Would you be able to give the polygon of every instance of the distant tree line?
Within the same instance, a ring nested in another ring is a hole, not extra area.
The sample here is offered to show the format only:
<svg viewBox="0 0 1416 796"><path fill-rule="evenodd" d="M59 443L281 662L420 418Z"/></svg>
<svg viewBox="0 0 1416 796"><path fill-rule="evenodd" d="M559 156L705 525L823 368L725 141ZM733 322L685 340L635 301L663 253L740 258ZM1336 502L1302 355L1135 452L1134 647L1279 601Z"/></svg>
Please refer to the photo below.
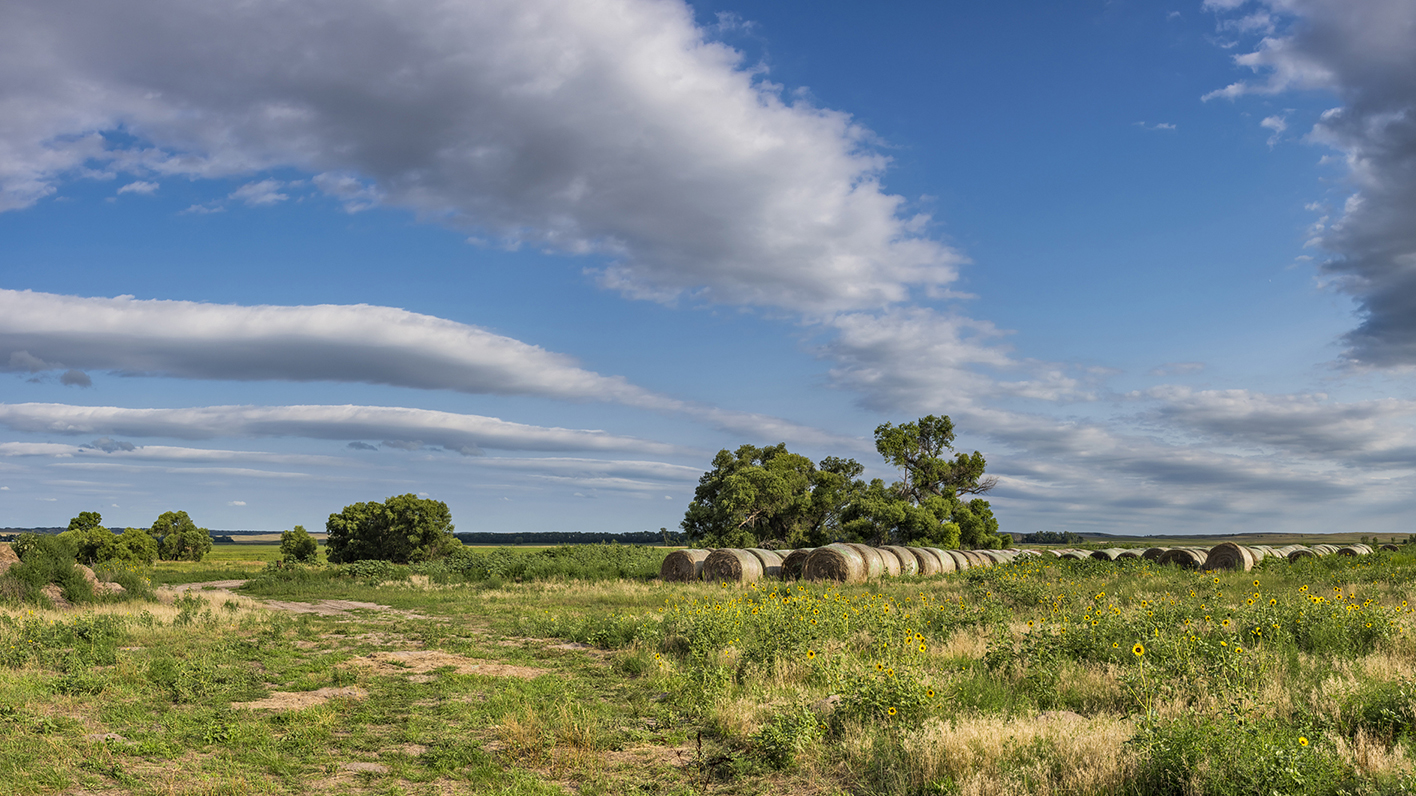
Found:
<svg viewBox="0 0 1416 796"><path fill-rule="evenodd" d="M1072 532L1046 531L1040 531L1022 535L1020 540L1024 543L1037 544L1078 544L1084 542L1084 538L1080 535Z"/></svg>
<svg viewBox="0 0 1416 796"><path fill-rule="evenodd" d="M156 559L171 560L200 561L212 547L210 531L197 527L185 511L165 512L148 528L126 528L119 531L102 526L101 513L86 511L71 519L67 528L54 535L57 543L76 561L83 564L123 563L137 565L151 565ZM23 532L3 541L11 541L18 547L30 548L39 543L39 537L52 535L43 533ZM42 529L55 532L60 529Z"/></svg>
<svg viewBox="0 0 1416 796"><path fill-rule="evenodd" d="M785 444L760 448L746 444L734 451L722 450L713 458L713 468L703 474L681 525L689 542L706 547L813 547L837 541L997 549L1012 544L1011 536L1001 533L987 501L977 497L993 488L997 479L984 476L985 458L977 451L970 454L954 451L955 430L950 417L930 415L898 426L888 422L875 429L875 447L884 459L901 471L902 478L888 485L879 478L867 483L859 478L865 468L855 460L827 457L818 463L787 450Z"/></svg>
<svg viewBox="0 0 1416 796"><path fill-rule="evenodd" d="M685 541L684 534L678 531L642 531L619 533L595 533L575 531L543 531L539 532L505 533L479 532L458 532L453 535L465 545L502 546L524 545L551 546L611 543L649 545L680 545Z"/></svg>

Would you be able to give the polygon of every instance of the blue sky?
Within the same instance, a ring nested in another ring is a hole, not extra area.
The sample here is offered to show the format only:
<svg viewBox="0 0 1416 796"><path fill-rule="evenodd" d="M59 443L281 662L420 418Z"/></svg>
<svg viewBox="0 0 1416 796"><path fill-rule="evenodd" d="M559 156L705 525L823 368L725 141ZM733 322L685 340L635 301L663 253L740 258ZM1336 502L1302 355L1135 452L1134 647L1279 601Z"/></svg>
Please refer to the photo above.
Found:
<svg viewBox="0 0 1416 796"><path fill-rule="evenodd" d="M1416 10L1407 2L1314 1L958 3L403 2L106 3L10 3L0 14L0 398L0 526L61 525L81 510L100 510L111 525L149 525L159 512L180 508L211 529L316 527L347 503L418 491L448 502L461 531L623 531L675 526L716 449L781 442L810 456L849 455L889 478L870 441L875 425L946 413L1001 480L991 499L1004 531L1058 529L1136 533L1357 530L1408 534L1416 463L1416 277Z"/></svg>

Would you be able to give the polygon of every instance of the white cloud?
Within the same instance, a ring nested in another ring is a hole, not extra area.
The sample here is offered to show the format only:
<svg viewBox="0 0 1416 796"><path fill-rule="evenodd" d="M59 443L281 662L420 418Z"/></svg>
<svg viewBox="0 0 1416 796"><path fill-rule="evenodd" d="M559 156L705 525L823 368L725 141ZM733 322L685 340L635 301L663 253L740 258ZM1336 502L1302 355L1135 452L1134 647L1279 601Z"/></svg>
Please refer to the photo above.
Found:
<svg viewBox="0 0 1416 796"><path fill-rule="evenodd" d="M1281 135L1287 128L1287 124L1286 119L1282 116L1275 115L1266 117L1259 124L1265 128L1273 131L1273 133L1267 141L1267 145L1271 148L1277 144L1281 139Z"/></svg>
<svg viewBox="0 0 1416 796"><path fill-rule="evenodd" d="M1005 334L989 323L918 307L894 309L883 313L848 313L839 315L829 323L836 335L821 347L820 354L835 363L829 373L834 385L860 393L863 406L883 412L910 411L948 411L973 405L985 398L1013 397L1050 401L1085 401L1094 399L1093 374L1071 375L1065 367L1051 363L1015 359L999 341ZM1005 377L1021 373L1025 378L1011 382Z"/></svg>
<svg viewBox="0 0 1416 796"><path fill-rule="evenodd" d="M228 502L226 505L236 507L243 507L247 505L245 501L235 500Z"/></svg>
<svg viewBox="0 0 1416 796"><path fill-rule="evenodd" d="M1177 125L1170 123L1161 123L1149 124L1144 121L1138 121L1133 124L1143 129L1155 131L1160 130L1165 130L1172 131L1177 129Z"/></svg>
<svg viewBox="0 0 1416 796"><path fill-rule="evenodd" d="M492 0L475 3L391 3L386 0L226 1L136 0L119 6L103 0L16 0L0 6L0 119L0 209L24 207L52 193L87 162L113 171L195 178L259 176L271 168L294 168L316 176L316 186L355 209L378 202L412 208L424 218L493 237L607 258L601 282L632 296L786 307L812 312L877 307L954 281L961 257L927 233L928 221L880 186L888 161L850 116L791 97L694 22L692 9L677 0ZM271 202L281 196L272 180L260 179L236 191L237 198ZM114 148L99 133L122 129L141 143Z"/></svg>
<svg viewBox="0 0 1416 796"><path fill-rule="evenodd" d="M1341 217L1312 241L1334 255L1322 268L1335 285L1356 298L1364 320L1344 338L1349 347L1344 356L1353 362L1380 367L1416 366L1416 223L1416 79L1416 5L1406 0L1376 0L1362 4L1360 14L1346 0L1267 0L1269 10L1294 21L1286 35L1266 36L1254 51L1237 57L1237 62L1267 76L1262 83L1239 82L1211 94L1232 98L1253 93L1272 94L1292 89L1321 89L1333 92L1342 104L1322 115L1308 137L1342 152L1355 193L1348 201Z"/></svg>
<svg viewBox="0 0 1416 796"><path fill-rule="evenodd" d="M158 183L146 181L135 181L124 185L117 190L117 194L132 193L143 195L150 195L157 191L160 186Z"/></svg>
<svg viewBox="0 0 1416 796"><path fill-rule="evenodd" d="M266 206L280 203L288 199L288 194L279 192L285 183L271 179L266 179L245 184L229 194L228 198L241 201L250 206Z"/></svg>
<svg viewBox="0 0 1416 796"><path fill-rule="evenodd" d="M171 409L142 409L76 406L61 404L0 404L0 424L17 431L77 435L99 434L137 438L213 439L222 438L297 437L345 441L368 439L414 440L455 451L483 449L538 451L593 451L630 450L649 453L677 453L680 449L666 444L590 430L535 426L504 421L497 418L400 407L344 406L223 406Z"/></svg>
<svg viewBox="0 0 1416 796"><path fill-rule="evenodd" d="M91 298L0 289L0 362L8 358L11 370L35 372L73 367L128 374L200 379L358 382L483 394L532 395L567 401L601 401L690 416L732 432L808 444L828 444L844 441L840 436L765 415L724 410L653 393L616 376L606 376L580 368L573 358L477 327L395 308L368 305L262 306L220 305L179 301Z"/></svg>

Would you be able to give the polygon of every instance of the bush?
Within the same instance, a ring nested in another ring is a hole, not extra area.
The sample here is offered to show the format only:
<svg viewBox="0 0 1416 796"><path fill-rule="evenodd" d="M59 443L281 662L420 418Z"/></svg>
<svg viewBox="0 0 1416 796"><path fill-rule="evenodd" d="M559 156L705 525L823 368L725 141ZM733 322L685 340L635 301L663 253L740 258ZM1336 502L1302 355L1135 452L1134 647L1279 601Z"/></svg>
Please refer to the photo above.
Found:
<svg viewBox="0 0 1416 796"><path fill-rule="evenodd" d="M37 602L48 599L42 596L42 588L52 584L59 586L63 597L73 603L90 602L93 598L93 588L76 567L73 552L66 543L55 536L26 533L11 545L20 560L19 564L12 565L3 578L14 585L4 591L18 593L23 602Z"/></svg>
<svg viewBox="0 0 1416 796"><path fill-rule="evenodd" d="M301 525L296 525L293 530L285 531L281 534L280 552L283 562L314 563L318 557L318 546L315 539Z"/></svg>

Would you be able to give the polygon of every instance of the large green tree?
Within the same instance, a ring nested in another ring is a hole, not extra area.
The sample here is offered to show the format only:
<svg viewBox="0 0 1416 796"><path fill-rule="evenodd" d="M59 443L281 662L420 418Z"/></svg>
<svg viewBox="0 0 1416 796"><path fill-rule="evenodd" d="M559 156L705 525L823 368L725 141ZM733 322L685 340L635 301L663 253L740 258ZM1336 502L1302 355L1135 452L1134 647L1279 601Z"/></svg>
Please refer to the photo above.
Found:
<svg viewBox="0 0 1416 796"><path fill-rule="evenodd" d="M838 531L840 510L860 483L855 479L864 469L853 460L829 457L817 465L806 457L789 452L784 444L764 447L741 445L734 453L723 449L714 457L713 468L703 474L681 525L692 543L718 547L752 547L770 540L786 546L813 546L828 542Z"/></svg>
<svg viewBox="0 0 1416 796"><path fill-rule="evenodd" d="M448 506L442 502L406 494L389 498L382 503L374 502L350 504L339 513L330 515L326 527L328 534L326 544L327 557L331 563L345 563L362 560L383 560L401 563L424 561L442 557L462 546L453 535L454 528Z"/></svg>
<svg viewBox="0 0 1416 796"><path fill-rule="evenodd" d="M878 479L871 482L844 511L842 526L848 536L879 544L890 542L944 547L993 548L1011 545L1011 537L998 534L998 524L987 501L980 498L966 500L960 496L983 494L992 489L997 480L984 475L986 461L980 452L969 454L954 451L955 430L951 418L930 415L898 426L886 422L875 429L876 448L885 460L900 469L904 478L888 486Z"/></svg>
<svg viewBox="0 0 1416 796"><path fill-rule="evenodd" d="M158 542L158 555L163 560L199 561L213 548L209 530L197 526L185 511L169 512L162 513L150 528L148 533Z"/></svg>

